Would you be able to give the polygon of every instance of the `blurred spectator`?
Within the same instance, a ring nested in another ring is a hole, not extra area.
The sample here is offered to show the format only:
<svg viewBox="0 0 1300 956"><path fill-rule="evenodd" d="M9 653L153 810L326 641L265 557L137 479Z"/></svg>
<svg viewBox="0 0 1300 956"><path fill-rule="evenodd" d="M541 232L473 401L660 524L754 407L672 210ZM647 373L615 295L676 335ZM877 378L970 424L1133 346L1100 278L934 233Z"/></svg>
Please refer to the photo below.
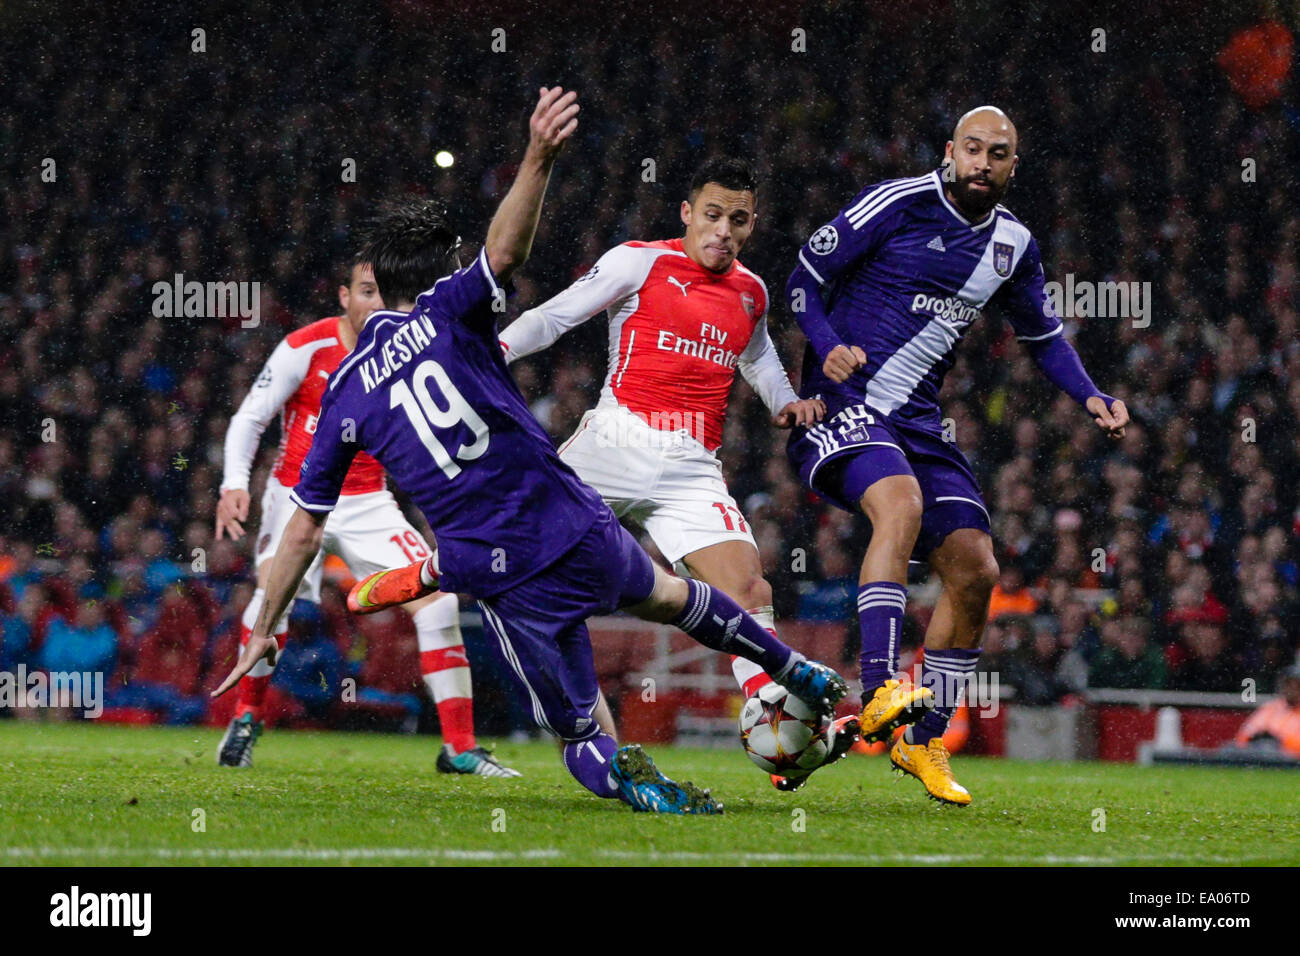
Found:
<svg viewBox="0 0 1300 956"><path fill-rule="evenodd" d="M29 663L30 656L41 643L48 618L49 606L44 589L38 584L26 588L13 611L0 617L0 671L13 672L18 665Z"/></svg>
<svg viewBox="0 0 1300 956"><path fill-rule="evenodd" d="M1163 689L1166 684L1167 667L1164 654L1149 639L1149 623L1136 617L1127 617L1118 622L1114 639L1104 643L1095 656L1088 671L1088 687L1130 689Z"/></svg>
<svg viewBox="0 0 1300 956"><path fill-rule="evenodd" d="M387 614L367 619L363 628L366 644L364 661L359 669L360 686L357 695L357 702L380 711L401 712L409 721L418 718L423 706L422 696L417 690L421 684L414 631L409 619L403 615Z"/></svg>
<svg viewBox="0 0 1300 956"><path fill-rule="evenodd" d="M1221 625L1210 618L1190 618L1181 623L1179 642L1182 653L1169 679L1169 687L1176 690L1222 692L1240 690L1241 685L1232 660L1227 652L1227 642Z"/></svg>
<svg viewBox="0 0 1300 956"><path fill-rule="evenodd" d="M801 586L797 615L800 620L834 622L851 620L856 614L856 599L858 587L858 563L850 558L845 544L839 538L833 526L828 523L818 529L814 552L819 573L816 580Z"/></svg>
<svg viewBox="0 0 1300 956"><path fill-rule="evenodd" d="M1004 679L1016 689L1016 701L1032 706L1046 706L1056 703L1066 694L1082 689L1082 682L1073 669L1065 651L1058 643L1054 631L1046 625L1036 626L1030 632L1028 622L1016 623L1017 630L1024 629L1021 633L1029 632L1026 640L1023 636L1007 664Z"/></svg>
<svg viewBox="0 0 1300 956"><path fill-rule="evenodd" d="M999 579L990 598L989 620L996 620L1005 615L1031 616L1038 610L1038 601L1025 585L1023 570L1015 563L1003 563Z"/></svg>
<svg viewBox="0 0 1300 956"><path fill-rule="evenodd" d="M206 702L198 691L203 648L206 642L206 629L202 617L189 598L176 589L167 589L161 597L162 606L156 623L143 636L133 654L133 663L128 676L124 674L121 683L110 689L108 704L112 707L134 707L158 712L166 724L182 724L200 720L206 709Z"/></svg>
<svg viewBox="0 0 1300 956"><path fill-rule="evenodd" d="M1261 706L1251 715L1237 732L1236 741L1239 746L1257 746L1264 745L1276 748L1294 757L1300 758L1300 664L1293 664L1282 676L1278 696Z"/></svg>
<svg viewBox="0 0 1300 956"><path fill-rule="evenodd" d="M1164 623L1168 626L1175 628L1187 621L1203 621L1221 624L1228 620L1228 610L1211 589L1209 573L1203 564L1193 563L1189 568L1184 582L1172 592L1172 605L1166 614Z"/></svg>
<svg viewBox="0 0 1300 956"><path fill-rule="evenodd" d="M297 602L291 615L289 637L271 685L291 695L302 704L307 714L316 719L327 719L332 707L340 701L344 664L342 656L325 631L324 620L318 605L307 602Z"/></svg>
<svg viewBox="0 0 1300 956"><path fill-rule="evenodd" d="M35 548L28 542L19 540L12 543L11 549L8 553L8 568L5 580L13 600L19 600L28 586L39 581L44 576L35 566Z"/></svg>
<svg viewBox="0 0 1300 956"><path fill-rule="evenodd" d="M87 601L79 604L72 624L59 617L53 618L48 627L44 642L37 656L38 666L49 672L71 673L78 672L98 672L108 675L114 667L117 653L117 636L107 623L103 606L97 602Z"/></svg>
<svg viewBox="0 0 1300 956"><path fill-rule="evenodd" d="M1005 631L1000 622L990 622L986 627L981 648L981 654L977 663L977 673L995 675L1000 682L1006 681L1010 662L1011 653L1007 646Z"/></svg>

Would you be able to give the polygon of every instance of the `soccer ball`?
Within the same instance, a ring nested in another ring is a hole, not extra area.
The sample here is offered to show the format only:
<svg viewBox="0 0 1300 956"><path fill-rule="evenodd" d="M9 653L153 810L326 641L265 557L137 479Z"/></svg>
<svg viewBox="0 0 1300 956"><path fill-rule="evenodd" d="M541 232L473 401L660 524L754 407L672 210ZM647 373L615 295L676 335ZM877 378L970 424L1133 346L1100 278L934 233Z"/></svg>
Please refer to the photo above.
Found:
<svg viewBox="0 0 1300 956"><path fill-rule="evenodd" d="M808 774L825 760L829 747L823 719L803 702L777 683L769 683L746 701L740 715L739 728L742 744L750 759L764 771L788 777L798 777Z"/></svg>

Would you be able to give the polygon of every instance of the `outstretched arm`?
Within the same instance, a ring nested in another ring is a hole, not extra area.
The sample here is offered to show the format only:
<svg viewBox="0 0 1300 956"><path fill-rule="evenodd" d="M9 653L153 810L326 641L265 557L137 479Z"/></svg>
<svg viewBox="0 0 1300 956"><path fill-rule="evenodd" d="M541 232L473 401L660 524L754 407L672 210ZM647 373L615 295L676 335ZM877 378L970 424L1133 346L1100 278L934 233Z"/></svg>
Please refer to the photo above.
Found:
<svg viewBox="0 0 1300 956"><path fill-rule="evenodd" d="M1087 374L1075 349L1064 337L1064 327L1046 293L1044 273L1037 244L1031 237L1009 280L998 293L997 300L1006 308L1008 317L1018 340L1025 344L1036 364L1048 379L1086 409L1110 438L1122 438L1130 418L1124 403L1102 392Z"/></svg>
<svg viewBox="0 0 1300 956"><path fill-rule="evenodd" d="M530 121L530 140L515 180L490 223L485 245L488 264L498 280L504 282L528 257L539 220L541 207L552 167L564 143L577 127L577 92L566 93L558 87L541 88L538 102Z"/></svg>
<svg viewBox="0 0 1300 956"><path fill-rule="evenodd" d="M224 443L224 469L215 521L215 537L220 540L224 532L234 539L242 538L245 533L242 523L247 519L250 501L249 478L260 440L266 428L304 379L311 359L310 349L295 350L286 339L280 342L265 363L260 373L229 424Z"/></svg>
<svg viewBox="0 0 1300 956"><path fill-rule="evenodd" d="M1075 349L1061 334L1042 341L1027 343L1032 358L1045 376L1089 412L1110 438L1122 438L1130 416L1123 402L1101 392L1087 374Z"/></svg>
<svg viewBox="0 0 1300 956"><path fill-rule="evenodd" d="M273 562L261 612L235 668L213 695L218 696L231 688L261 659L273 663L279 653L271 630L291 601L322 543L324 525L339 496L347 473L360 445L352 431L351 418L346 418L335 392L328 388L322 399L320 416L310 449L303 463L300 482L288 495L297 507L287 524Z"/></svg>
<svg viewBox="0 0 1300 956"><path fill-rule="evenodd" d="M620 245L606 252L588 272L566 289L539 306L526 311L498 335L508 363L547 348L564 334L633 293L644 281L649 268L654 260L625 245Z"/></svg>
<svg viewBox="0 0 1300 956"><path fill-rule="evenodd" d="M218 697L233 687L262 659L274 664L279 647L271 633L273 625L284 613L321 546L324 525L329 513L313 513L298 507L290 518L273 561L261 611L238 661L231 672L211 696Z"/></svg>

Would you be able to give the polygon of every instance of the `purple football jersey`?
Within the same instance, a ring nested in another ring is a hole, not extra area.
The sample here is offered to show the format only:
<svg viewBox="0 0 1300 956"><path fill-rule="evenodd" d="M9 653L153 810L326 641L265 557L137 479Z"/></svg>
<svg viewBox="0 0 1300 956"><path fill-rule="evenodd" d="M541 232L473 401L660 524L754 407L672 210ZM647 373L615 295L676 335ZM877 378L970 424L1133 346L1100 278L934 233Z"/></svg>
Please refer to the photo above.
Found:
<svg viewBox="0 0 1300 956"><path fill-rule="evenodd" d="M1048 302L1038 247L1027 228L1000 204L979 222L971 223L946 198L938 171L919 177L882 182L865 189L829 223L816 230L799 252L799 263L815 279L821 292L820 301L790 303L810 342L803 364L801 396L825 398L833 410L864 402L879 413L939 428L939 389L965 332L990 300L1003 307L1018 338L1034 343L1062 334L1062 325ZM868 362L844 383L833 383L821 370L824 357L837 343L862 347Z"/></svg>
<svg viewBox="0 0 1300 956"><path fill-rule="evenodd" d="M374 456L421 510L437 537L442 589L487 598L543 570L577 542L607 507L559 458L508 372L498 341L493 303L505 299L483 252L473 264L439 280L418 298L411 314L377 311L369 317L353 352L329 378L313 442L290 497L303 508L316 513L332 511L353 457L362 449Z"/></svg>

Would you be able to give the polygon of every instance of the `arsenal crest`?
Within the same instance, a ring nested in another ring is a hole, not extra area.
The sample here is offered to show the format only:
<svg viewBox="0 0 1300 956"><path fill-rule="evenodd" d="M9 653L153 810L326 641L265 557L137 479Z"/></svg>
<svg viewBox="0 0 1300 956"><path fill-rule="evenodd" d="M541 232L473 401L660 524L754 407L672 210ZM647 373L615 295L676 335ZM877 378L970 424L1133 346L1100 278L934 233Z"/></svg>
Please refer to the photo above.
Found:
<svg viewBox="0 0 1300 956"><path fill-rule="evenodd" d="M740 296L742 306L747 315L751 320L754 318L756 303L753 295L747 292L742 292Z"/></svg>
<svg viewBox="0 0 1300 956"><path fill-rule="evenodd" d="M993 267L996 274L1006 279L1011 273L1014 248L1012 244L994 241L993 246Z"/></svg>

